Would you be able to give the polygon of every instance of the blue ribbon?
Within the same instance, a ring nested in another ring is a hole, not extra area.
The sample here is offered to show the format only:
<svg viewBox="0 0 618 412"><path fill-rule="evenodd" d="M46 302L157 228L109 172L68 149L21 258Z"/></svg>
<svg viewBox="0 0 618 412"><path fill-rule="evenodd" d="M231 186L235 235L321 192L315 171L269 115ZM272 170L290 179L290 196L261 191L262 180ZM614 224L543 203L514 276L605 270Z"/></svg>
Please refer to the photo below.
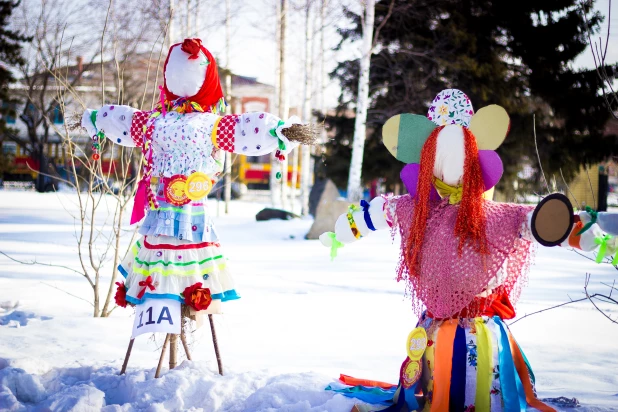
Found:
<svg viewBox="0 0 618 412"><path fill-rule="evenodd" d="M520 404L520 398L516 380L517 374L511 352L509 340L504 325L498 315L492 318L500 330L500 338L498 342L499 349L500 383L505 412L519 412L523 410ZM526 410L524 405L523 411Z"/></svg>
<svg viewBox="0 0 618 412"><path fill-rule="evenodd" d="M370 230L375 231L377 231L376 230L372 222L369 212L369 208L370 206L368 202L364 200L361 200L360 204L363 210L364 214L364 219L367 226Z"/></svg>
<svg viewBox="0 0 618 412"><path fill-rule="evenodd" d="M453 353L452 362L451 381L449 401L449 411L464 411L465 407L466 370L467 356L467 348L466 344L465 331L461 326L457 326L455 337L453 344Z"/></svg>

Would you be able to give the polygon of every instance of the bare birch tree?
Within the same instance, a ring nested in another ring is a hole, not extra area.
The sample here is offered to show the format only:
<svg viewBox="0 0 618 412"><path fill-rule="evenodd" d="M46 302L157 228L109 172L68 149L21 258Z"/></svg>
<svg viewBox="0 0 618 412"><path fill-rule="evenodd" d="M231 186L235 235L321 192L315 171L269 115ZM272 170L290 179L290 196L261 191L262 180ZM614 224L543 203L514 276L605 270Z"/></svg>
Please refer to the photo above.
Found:
<svg viewBox="0 0 618 412"><path fill-rule="evenodd" d="M361 180L362 174L362 166L366 133L367 110L369 103L369 81L370 63L373 46L373 32L375 13L375 0L364 0L364 12L363 31L360 64L360 70L356 108L355 128L353 142L347 192L347 199L351 202L357 202L362 198L363 192Z"/></svg>
<svg viewBox="0 0 618 412"><path fill-rule="evenodd" d="M311 103L312 99L313 56L313 30L311 16L311 8L313 4L313 0L307 0L305 8L305 78L303 106L303 121L309 122L312 117ZM308 215L309 209L309 188L311 176L310 171L310 165L311 159L310 152L311 148L306 146L302 146L301 177L301 214L304 216ZM293 182L293 189L295 189L295 182Z"/></svg>

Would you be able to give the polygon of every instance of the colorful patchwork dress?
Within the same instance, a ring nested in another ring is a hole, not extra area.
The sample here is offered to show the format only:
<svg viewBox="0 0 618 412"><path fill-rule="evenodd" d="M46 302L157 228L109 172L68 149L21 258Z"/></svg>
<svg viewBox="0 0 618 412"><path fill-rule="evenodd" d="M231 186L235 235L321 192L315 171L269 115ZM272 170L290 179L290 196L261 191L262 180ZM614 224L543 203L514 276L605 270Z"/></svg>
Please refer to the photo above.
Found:
<svg viewBox="0 0 618 412"><path fill-rule="evenodd" d="M150 176L159 178L156 190L147 189L150 205L139 231L143 238L137 241L118 268L125 278L126 301L136 305L152 298L176 299L183 302L183 290L198 283L210 291L212 302L205 313L220 313L222 302L239 298L206 202L206 190L201 198L189 199L183 190L178 191L174 185L179 182L181 188L188 186L192 176L202 176L201 183L210 187L223 169L223 151L255 156L266 154L281 147L280 141L285 139L280 130L299 122L294 119L284 122L269 113L251 113L221 116L207 112L182 113L172 109L165 113L137 111L127 106L106 105L96 112L95 117L108 120L115 115L117 119L116 126L120 129L106 135L120 145L141 147L149 161L144 173L144 181L150 181ZM137 200L133 212L139 212L140 205ZM294 146L287 140L283 145Z"/></svg>

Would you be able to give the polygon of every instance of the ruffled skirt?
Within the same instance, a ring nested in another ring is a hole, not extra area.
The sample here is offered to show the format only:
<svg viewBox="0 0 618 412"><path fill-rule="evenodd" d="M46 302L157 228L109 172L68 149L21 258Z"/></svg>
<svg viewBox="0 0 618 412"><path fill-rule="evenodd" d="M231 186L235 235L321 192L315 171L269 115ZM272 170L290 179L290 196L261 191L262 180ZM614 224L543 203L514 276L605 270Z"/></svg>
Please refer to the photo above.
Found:
<svg viewBox="0 0 618 412"><path fill-rule="evenodd" d="M184 303L182 293L186 288L200 282L203 288L209 288L213 300L205 313L220 313L222 302L239 298L234 288L234 283L229 271L228 265L218 242L193 242L166 236L144 236L141 240L137 241L118 268L125 278L126 296L127 302L135 304L143 303L147 299L157 298L174 299ZM150 276L150 285L144 285Z"/></svg>
<svg viewBox="0 0 618 412"><path fill-rule="evenodd" d="M165 201L163 197L158 197L159 205L159 209L150 209L140 228L139 233L145 236L167 236L174 237L180 240L187 240L195 242L216 242L218 239L214 226L207 209L206 199L188 203L182 206L175 206Z"/></svg>

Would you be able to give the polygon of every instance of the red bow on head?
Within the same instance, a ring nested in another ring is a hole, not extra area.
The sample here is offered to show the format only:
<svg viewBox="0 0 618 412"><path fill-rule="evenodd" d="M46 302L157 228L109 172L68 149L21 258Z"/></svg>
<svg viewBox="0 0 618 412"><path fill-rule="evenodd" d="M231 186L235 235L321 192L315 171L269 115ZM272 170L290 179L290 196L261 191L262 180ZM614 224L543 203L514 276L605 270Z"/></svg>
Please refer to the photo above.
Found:
<svg viewBox="0 0 618 412"><path fill-rule="evenodd" d="M138 299L141 299L144 295L148 287L151 290L155 290L155 287L152 283L152 277L148 276L145 281L141 281L137 284L144 287L137 296Z"/></svg>
<svg viewBox="0 0 618 412"><path fill-rule="evenodd" d="M195 38L191 39L185 39L181 46L181 50L189 54L189 60L193 60L198 58L199 52L201 51L202 43L201 39Z"/></svg>
<svg viewBox="0 0 618 412"><path fill-rule="evenodd" d="M208 50L203 45L201 39L195 38L193 39L186 39L181 43L176 44L171 47L164 65L164 88L166 100L170 102L174 101L182 97L186 98L190 101L197 103L206 110L215 105L223 98L223 94L220 83L216 60ZM205 55L208 65L205 77L198 92L192 96L178 96L171 92L168 88L165 74L171 53L173 48L180 46L181 50L190 55L187 59L192 60L198 59L200 51Z"/></svg>

